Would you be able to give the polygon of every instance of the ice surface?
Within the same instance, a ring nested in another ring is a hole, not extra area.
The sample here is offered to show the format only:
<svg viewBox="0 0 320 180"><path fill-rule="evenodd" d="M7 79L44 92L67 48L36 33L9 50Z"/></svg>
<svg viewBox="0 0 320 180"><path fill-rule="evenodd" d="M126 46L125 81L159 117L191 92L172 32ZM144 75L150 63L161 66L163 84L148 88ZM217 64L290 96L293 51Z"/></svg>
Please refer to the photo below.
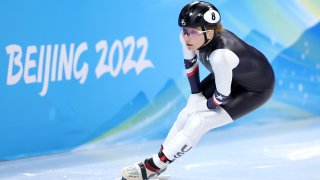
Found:
<svg viewBox="0 0 320 180"><path fill-rule="evenodd" d="M237 126L228 129L212 131L204 136L198 145L180 159L171 164L165 174L169 174L172 180L250 180L273 180L277 179L286 180L299 180L301 179L312 180L320 179L320 173L319 169L320 161L320 118L315 118L293 121L273 121L270 123L258 126L251 126L247 125ZM114 180L120 176L120 171L122 167L142 160L157 152L162 141L155 141L141 142L138 144L127 144L107 145L103 140L77 149L72 152L5 162L0 162L0 179L5 180L28 179L37 180L60 179L76 180L80 179L91 180Z"/></svg>

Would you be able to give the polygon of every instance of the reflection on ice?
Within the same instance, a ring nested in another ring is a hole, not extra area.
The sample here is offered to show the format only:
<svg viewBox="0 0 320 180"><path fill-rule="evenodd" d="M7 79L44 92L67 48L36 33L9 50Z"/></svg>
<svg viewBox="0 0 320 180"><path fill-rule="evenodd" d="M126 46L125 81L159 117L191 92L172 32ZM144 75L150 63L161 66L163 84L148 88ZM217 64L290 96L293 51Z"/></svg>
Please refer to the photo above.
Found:
<svg viewBox="0 0 320 180"><path fill-rule="evenodd" d="M304 147L300 149L295 150L291 152L287 155L288 159L293 160L304 160L314 158L318 156L320 156L320 142L318 143L314 143L316 144L311 143L310 142L309 147Z"/></svg>

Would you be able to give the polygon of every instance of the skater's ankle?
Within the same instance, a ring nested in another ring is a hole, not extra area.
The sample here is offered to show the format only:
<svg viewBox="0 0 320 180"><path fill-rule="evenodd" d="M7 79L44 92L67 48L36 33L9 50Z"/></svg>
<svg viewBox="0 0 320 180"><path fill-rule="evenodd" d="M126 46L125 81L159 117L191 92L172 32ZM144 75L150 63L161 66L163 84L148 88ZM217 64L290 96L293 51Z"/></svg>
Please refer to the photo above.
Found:
<svg viewBox="0 0 320 180"><path fill-rule="evenodd" d="M144 164L147 170L152 171L150 172L156 173L161 169L155 165L153 159L151 158L147 159L145 159Z"/></svg>
<svg viewBox="0 0 320 180"><path fill-rule="evenodd" d="M158 154L156 154L151 158L153 163L157 168L161 170L162 169L166 169L168 166L172 161L167 158L164 154L164 153L160 151Z"/></svg>

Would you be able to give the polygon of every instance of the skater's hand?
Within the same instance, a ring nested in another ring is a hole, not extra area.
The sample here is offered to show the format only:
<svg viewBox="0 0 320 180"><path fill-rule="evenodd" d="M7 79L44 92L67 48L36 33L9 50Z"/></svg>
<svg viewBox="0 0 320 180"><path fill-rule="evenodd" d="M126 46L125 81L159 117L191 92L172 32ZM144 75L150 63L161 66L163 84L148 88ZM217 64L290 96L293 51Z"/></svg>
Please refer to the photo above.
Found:
<svg viewBox="0 0 320 180"><path fill-rule="evenodd" d="M189 50L183 37L182 31L180 34L180 40L182 47L184 59L189 60L193 59L195 57L195 53L196 52Z"/></svg>

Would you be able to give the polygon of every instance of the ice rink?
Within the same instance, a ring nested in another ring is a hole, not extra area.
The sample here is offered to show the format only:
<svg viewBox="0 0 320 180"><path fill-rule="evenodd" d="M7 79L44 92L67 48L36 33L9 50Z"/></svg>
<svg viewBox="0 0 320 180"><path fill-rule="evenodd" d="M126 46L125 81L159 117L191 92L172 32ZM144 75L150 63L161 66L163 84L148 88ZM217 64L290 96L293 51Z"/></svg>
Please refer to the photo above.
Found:
<svg viewBox="0 0 320 180"><path fill-rule="evenodd" d="M201 10L190 8L189 16L197 15L195 19L187 19L182 10L191 0L140 0L136 1L100 0L89 1L65 0L46 1L32 0L1 0L0 5L0 113L0 180L114 180L121 177L122 168L157 154L166 135L182 110L187 107L196 112L204 106L192 100L190 93L202 92L207 95L214 92L234 98L246 91L252 91L265 99L264 90L272 91L272 74L266 62L261 63L259 59L268 60L275 72L275 86L271 98L259 108L253 106L256 100L243 96L250 106L243 102L238 113L244 115L234 122L210 131L189 151L170 165L164 175L170 175L170 180L320 180L320 0L258 0L211 0L215 7L198 3ZM186 46L193 52L189 52L193 58L187 58ZM229 115L236 118L230 105ZM222 104L221 109L230 102L226 99ZM260 51L265 57L248 45ZM212 8L205 11L204 6ZM225 120L216 118L217 122ZM257 58L256 63L250 60Z"/></svg>
<svg viewBox="0 0 320 180"><path fill-rule="evenodd" d="M228 129L213 131L205 135L198 145L191 151L180 159L176 160L168 169L165 173L171 176L170 179L175 180L237 180L241 179L246 180L281 180L316 180L320 179L320 173L319 169L320 161L320 133L319 128L320 122L319 118L309 119L268 123L264 125L254 126L245 125L232 127ZM154 141L137 144L119 144L110 146L102 140L79 148L72 152L5 162L0 162L0 179L4 180L33 179L37 180L50 179L61 179L76 180L80 179L91 180L113 180L120 176L120 171L122 167L144 159L157 152L161 141Z"/></svg>

